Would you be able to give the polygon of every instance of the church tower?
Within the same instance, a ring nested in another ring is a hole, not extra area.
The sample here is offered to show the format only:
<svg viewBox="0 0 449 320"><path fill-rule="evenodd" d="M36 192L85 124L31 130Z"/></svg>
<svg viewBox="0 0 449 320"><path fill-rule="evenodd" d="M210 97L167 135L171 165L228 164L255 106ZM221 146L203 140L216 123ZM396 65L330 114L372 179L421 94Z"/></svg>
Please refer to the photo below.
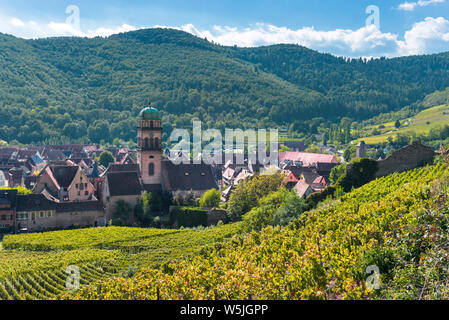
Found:
<svg viewBox="0 0 449 320"><path fill-rule="evenodd" d="M162 128L160 112L155 108L151 107L151 102L149 106L141 111L138 118L138 138L137 155L143 184L147 186L156 186L162 184Z"/></svg>

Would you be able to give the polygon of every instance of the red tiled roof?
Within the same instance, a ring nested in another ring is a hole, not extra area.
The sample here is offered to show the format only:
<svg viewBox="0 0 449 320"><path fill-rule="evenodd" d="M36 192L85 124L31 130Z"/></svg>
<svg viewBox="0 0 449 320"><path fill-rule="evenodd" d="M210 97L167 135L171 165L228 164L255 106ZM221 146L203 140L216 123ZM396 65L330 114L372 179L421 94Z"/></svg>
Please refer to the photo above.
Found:
<svg viewBox="0 0 449 320"><path fill-rule="evenodd" d="M300 180L295 186L294 188L296 192L299 197L303 197L306 193L307 191L310 187L304 180Z"/></svg>
<svg viewBox="0 0 449 320"><path fill-rule="evenodd" d="M287 176L285 181L288 183L294 182L298 182L299 181L291 171L287 170L283 170L283 173Z"/></svg>
<svg viewBox="0 0 449 320"><path fill-rule="evenodd" d="M279 152L279 162L281 163L287 160L294 161L292 162L298 161L302 162L304 166L311 166L316 163L338 163L334 155L322 154L307 153L301 152Z"/></svg>

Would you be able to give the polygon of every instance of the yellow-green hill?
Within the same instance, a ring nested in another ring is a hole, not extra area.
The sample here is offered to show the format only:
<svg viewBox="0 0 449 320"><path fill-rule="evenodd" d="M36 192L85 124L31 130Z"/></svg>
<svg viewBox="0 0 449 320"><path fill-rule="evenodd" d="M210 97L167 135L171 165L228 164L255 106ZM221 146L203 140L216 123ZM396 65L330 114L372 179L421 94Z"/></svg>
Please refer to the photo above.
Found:
<svg viewBox="0 0 449 320"><path fill-rule="evenodd" d="M379 125L368 126L362 131L366 132L370 132L375 129L379 131L380 135L377 135L360 138L357 141L363 141L367 144L375 145L379 143L386 142L388 137L395 138L397 134L403 134L407 135L414 134L418 135L423 134L428 134L431 129L440 127L449 124L449 105L439 105L422 111L415 116L409 119L405 119L401 120L401 127L398 129L395 128L395 122L390 122Z"/></svg>

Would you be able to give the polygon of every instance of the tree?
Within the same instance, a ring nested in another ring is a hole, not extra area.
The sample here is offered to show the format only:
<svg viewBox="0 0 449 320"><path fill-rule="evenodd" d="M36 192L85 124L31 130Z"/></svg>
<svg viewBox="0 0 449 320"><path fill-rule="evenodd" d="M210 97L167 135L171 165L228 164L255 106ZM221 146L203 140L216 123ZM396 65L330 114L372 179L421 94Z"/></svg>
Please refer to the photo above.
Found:
<svg viewBox="0 0 449 320"><path fill-rule="evenodd" d="M99 120L101 121L95 121L88 129L88 136L91 141L95 143L99 143L103 140L105 141L109 141L110 139L110 127L108 122L103 120Z"/></svg>
<svg viewBox="0 0 449 320"><path fill-rule="evenodd" d="M344 151L343 157L346 162L349 162L351 159L351 150L352 149L348 148Z"/></svg>
<svg viewBox="0 0 449 320"><path fill-rule="evenodd" d="M145 227L150 226L153 220L151 204L150 198L150 194L148 192L144 192L143 196L142 194L142 199L138 199L138 200L134 209L134 213L137 220L139 221L140 225Z"/></svg>
<svg viewBox="0 0 449 320"><path fill-rule="evenodd" d="M273 225L279 225L284 226L288 224L292 221L296 219L304 212L312 208L311 207L307 200L298 197L294 191L291 191L286 197L285 201L285 205L280 207L279 209L274 212L273 219Z"/></svg>
<svg viewBox="0 0 449 320"><path fill-rule="evenodd" d="M340 177L341 177L345 175L346 173L346 166L345 164L341 164L341 165L336 166L331 170L329 178L331 184L336 184Z"/></svg>
<svg viewBox="0 0 449 320"><path fill-rule="evenodd" d="M215 189L208 190L201 198L199 203L201 208L215 208L219 206L221 199L221 195L219 191Z"/></svg>
<svg viewBox="0 0 449 320"><path fill-rule="evenodd" d="M148 202L150 206L151 209L150 210L151 213L159 213L162 209L162 199L160 195L161 194L151 192L151 193L148 194Z"/></svg>
<svg viewBox="0 0 449 320"><path fill-rule="evenodd" d="M240 220L242 216L256 206L259 200L269 194L278 190L282 185L285 179L285 174L276 173L271 175L255 175L252 180L246 180L238 184L236 188L232 193L228 202L228 207L230 214L230 218L235 221Z"/></svg>
<svg viewBox="0 0 449 320"><path fill-rule="evenodd" d="M290 192L283 188L279 190L268 195L263 198L261 198L259 204L253 208L247 213L243 217L243 226L244 230L248 232L252 230L260 230L264 227L270 225L274 225L273 217L277 209L281 208L285 203L286 198Z"/></svg>
<svg viewBox="0 0 449 320"><path fill-rule="evenodd" d="M133 211L132 205L125 201L120 199L115 205L114 211L112 217L112 224L118 226L123 226L127 224L130 218L130 215Z"/></svg>
<svg viewBox="0 0 449 320"><path fill-rule="evenodd" d="M107 167L109 166L109 164L114 162L115 160L111 152L110 152L106 150L100 154L99 162L102 166Z"/></svg>
<svg viewBox="0 0 449 320"><path fill-rule="evenodd" d="M401 127L401 124L399 120L396 120L395 124L395 128L398 129Z"/></svg>

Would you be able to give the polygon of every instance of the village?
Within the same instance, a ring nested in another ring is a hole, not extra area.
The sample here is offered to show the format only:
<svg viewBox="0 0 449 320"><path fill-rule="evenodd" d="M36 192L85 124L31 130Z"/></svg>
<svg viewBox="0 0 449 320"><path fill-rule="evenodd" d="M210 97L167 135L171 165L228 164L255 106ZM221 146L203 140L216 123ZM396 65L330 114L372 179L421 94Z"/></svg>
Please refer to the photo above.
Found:
<svg viewBox="0 0 449 320"><path fill-rule="evenodd" d="M276 165L261 163L245 154L243 164L233 160L222 164L188 163L174 164L171 160L168 152L162 150L162 136L161 113L156 109L150 106L141 111L138 118L137 151L126 148L103 148L99 145L67 145L12 147L4 147L0 149L0 220L0 229L12 232L29 232L81 227L96 227L109 225L118 201L125 201L134 208L144 192L160 194L164 193L176 197L188 196L199 198L210 189L220 190L222 203L226 203L238 184L259 174L282 172L285 176L285 185L287 189L295 191L298 197L305 198L311 194L325 189L330 183L330 174L333 168L339 164L338 155L330 153L326 154L304 152L305 144L292 142L286 144L290 151L278 152ZM434 155L433 150L418 143L398 151L385 160L380 160L380 176L417 167L424 160ZM115 160L106 167L100 164L97 160L104 151L110 152ZM365 157L366 147L364 143L358 143L356 156L360 158ZM21 187L32 192L20 192ZM223 160L228 158L223 153Z"/></svg>

